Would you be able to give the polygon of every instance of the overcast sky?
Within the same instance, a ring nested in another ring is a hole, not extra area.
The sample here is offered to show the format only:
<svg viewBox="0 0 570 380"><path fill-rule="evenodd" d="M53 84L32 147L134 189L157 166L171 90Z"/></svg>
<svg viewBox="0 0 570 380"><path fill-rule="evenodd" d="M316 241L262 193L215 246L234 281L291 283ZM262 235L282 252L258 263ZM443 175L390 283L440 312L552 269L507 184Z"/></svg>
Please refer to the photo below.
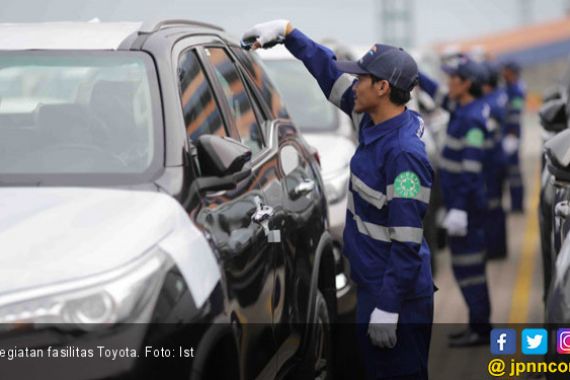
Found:
<svg viewBox="0 0 570 380"><path fill-rule="evenodd" d="M315 39L332 37L348 43L368 45L373 41L382 41L380 0L289 0L285 1L263 0L65 0L0 0L0 22L11 22L78 20L88 20L96 16L103 21L132 20L142 20L154 17L188 18L216 23L238 36L252 24L276 18L291 19L295 25ZM409 32L412 41L421 46L432 43L491 33L512 28L525 23L534 23L563 17L570 4L570 0L408 0L412 3L413 27Z"/></svg>

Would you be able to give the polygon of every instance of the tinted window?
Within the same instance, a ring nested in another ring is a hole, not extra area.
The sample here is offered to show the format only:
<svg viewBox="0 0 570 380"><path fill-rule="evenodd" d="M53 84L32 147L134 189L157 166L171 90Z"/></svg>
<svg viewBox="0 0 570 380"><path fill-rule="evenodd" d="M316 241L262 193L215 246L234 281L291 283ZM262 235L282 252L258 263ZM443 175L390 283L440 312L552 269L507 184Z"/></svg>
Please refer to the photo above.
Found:
<svg viewBox="0 0 570 380"><path fill-rule="evenodd" d="M278 118L290 118L283 103L280 95L271 81L260 59L254 54L245 52L241 49L235 48L233 50L240 60L242 64L251 76L255 85L259 91L266 104L270 107L273 117Z"/></svg>
<svg viewBox="0 0 570 380"><path fill-rule="evenodd" d="M206 50L217 77L222 87L233 119L242 142L248 146L254 154L260 150L262 146L262 137L254 109L243 82L239 75L236 67L224 50L220 48L211 48Z"/></svg>
<svg viewBox="0 0 570 380"><path fill-rule="evenodd" d="M212 90L209 85L195 53L191 52L187 52L180 57L178 70L179 86L182 107L183 111L187 134L193 141L203 134L209 134L221 136L226 136L226 133L218 106L215 100Z"/></svg>

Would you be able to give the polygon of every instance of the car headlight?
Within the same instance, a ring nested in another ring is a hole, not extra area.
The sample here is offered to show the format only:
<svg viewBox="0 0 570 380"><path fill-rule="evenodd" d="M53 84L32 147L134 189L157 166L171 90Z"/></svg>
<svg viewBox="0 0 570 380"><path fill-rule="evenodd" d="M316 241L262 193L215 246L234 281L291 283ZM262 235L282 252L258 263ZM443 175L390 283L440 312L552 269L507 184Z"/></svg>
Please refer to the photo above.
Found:
<svg viewBox="0 0 570 380"><path fill-rule="evenodd" d="M348 166L342 169L335 172L329 176L327 176L324 179L325 190L327 201L331 204L337 203L345 197L347 193L348 187L348 182L350 175L350 171Z"/></svg>
<svg viewBox="0 0 570 380"><path fill-rule="evenodd" d="M153 307L163 282L168 255L156 246L132 262L124 266L100 275L91 276L80 280L28 290L0 296L0 324L8 324L8 326L19 326L31 324L65 324L69 327L89 330L93 328L93 324L112 324L121 322L142 323L149 322Z"/></svg>

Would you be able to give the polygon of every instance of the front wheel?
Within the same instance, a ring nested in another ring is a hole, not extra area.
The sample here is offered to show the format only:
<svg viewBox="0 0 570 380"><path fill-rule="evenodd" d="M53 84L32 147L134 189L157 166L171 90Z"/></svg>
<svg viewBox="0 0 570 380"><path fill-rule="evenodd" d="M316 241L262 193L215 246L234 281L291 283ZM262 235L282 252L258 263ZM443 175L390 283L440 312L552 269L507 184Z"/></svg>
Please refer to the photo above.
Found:
<svg viewBox="0 0 570 380"><path fill-rule="evenodd" d="M333 353L331 327L328 307L325 299L321 292L317 290L315 300L315 311L316 315L315 320L310 328L311 333L303 371L307 376L303 378L308 378L317 380L328 380L333 379Z"/></svg>

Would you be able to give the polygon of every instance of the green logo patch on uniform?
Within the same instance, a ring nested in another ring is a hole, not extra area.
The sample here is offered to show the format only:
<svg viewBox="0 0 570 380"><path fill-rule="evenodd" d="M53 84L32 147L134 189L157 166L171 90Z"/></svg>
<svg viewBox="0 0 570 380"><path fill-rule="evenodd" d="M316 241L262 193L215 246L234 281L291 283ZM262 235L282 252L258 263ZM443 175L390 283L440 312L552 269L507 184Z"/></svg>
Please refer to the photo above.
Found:
<svg viewBox="0 0 570 380"><path fill-rule="evenodd" d="M475 128L471 128L467 133L466 138L467 143L469 146L478 147L482 147L484 142L484 136L483 132L479 129Z"/></svg>
<svg viewBox="0 0 570 380"><path fill-rule="evenodd" d="M524 105L524 99L521 97L516 97L512 99L511 103L511 107L516 110L522 110Z"/></svg>
<svg viewBox="0 0 570 380"><path fill-rule="evenodd" d="M421 184L418 176L414 172L410 171L406 171L399 174L396 178L394 182L394 192L397 197L406 198L415 198L419 193L421 189Z"/></svg>

